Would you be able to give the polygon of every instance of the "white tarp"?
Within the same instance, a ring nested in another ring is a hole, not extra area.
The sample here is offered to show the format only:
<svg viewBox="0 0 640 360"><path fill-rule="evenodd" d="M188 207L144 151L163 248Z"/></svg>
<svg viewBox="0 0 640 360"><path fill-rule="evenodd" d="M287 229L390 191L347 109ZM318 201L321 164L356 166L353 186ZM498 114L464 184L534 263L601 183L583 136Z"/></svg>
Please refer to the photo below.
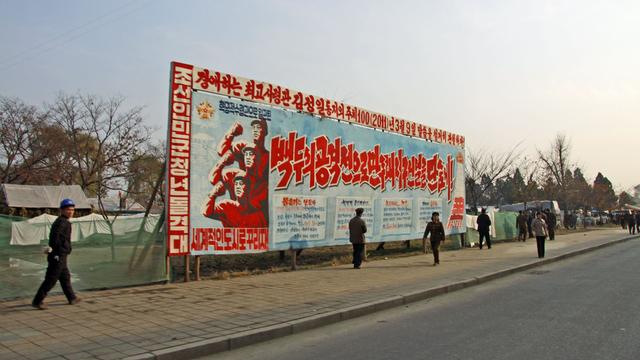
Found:
<svg viewBox="0 0 640 360"><path fill-rule="evenodd" d="M466 223L466 227L469 228L477 230L477 216L473 215L466 215L465 217Z"/></svg>
<svg viewBox="0 0 640 360"><path fill-rule="evenodd" d="M39 216L22 222L14 222L11 224L12 228L10 245L38 245L43 240L48 238L51 225L55 220L55 216L47 214L43 214Z"/></svg>
<svg viewBox="0 0 640 360"><path fill-rule="evenodd" d="M76 205L76 209L90 209L91 207L84 193L79 185L67 185L51 186L29 185L7 184L2 184L2 188L7 206L15 208L40 208L57 209L63 199L68 198L72 199Z"/></svg>
<svg viewBox="0 0 640 360"><path fill-rule="evenodd" d="M478 216L474 215L466 215L465 217L466 227L478 230L477 220ZM493 235L496 233L495 226L495 215L496 209L492 209L487 212L487 215L489 215L491 222L490 230L490 234Z"/></svg>
<svg viewBox="0 0 640 360"><path fill-rule="evenodd" d="M114 231L121 233L127 233L139 230L141 223L144 219L144 214L135 214L137 215L125 216L119 216L114 224ZM150 214L147 219L144 225L144 231L148 232L152 232L156 225L159 220L159 215Z"/></svg>
<svg viewBox="0 0 640 360"><path fill-rule="evenodd" d="M10 245L37 245L48 241L51 224L55 221L56 217L48 214L44 214L26 221L12 223L12 228ZM72 219L72 242L81 241L94 234L110 234L109 225L105 219L100 215L94 213L86 216ZM114 235L123 235L127 233L138 231L144 218L143 214L131 216L120 216L116 218L113 227ZM159 215L149 215L143 229L147 232L152 232L159 220ZM113 216L109 219L113 220Z"/></svg>
<svg viewBox="0 0 640 360"><path fill-rule="evenodd" d="M78 241L82 239L86 238L93 234L97 233L102 234L110 234L109 226L102 216L93 213L86 216L72 219L72 242Z"/></svg>
<svg viewBox="0 0 640 360"><path fill-rule="evenodd" d="M624 204L623 208L625 209L636 210L636 211L640 210L640 207L629 204Z"/></svg>

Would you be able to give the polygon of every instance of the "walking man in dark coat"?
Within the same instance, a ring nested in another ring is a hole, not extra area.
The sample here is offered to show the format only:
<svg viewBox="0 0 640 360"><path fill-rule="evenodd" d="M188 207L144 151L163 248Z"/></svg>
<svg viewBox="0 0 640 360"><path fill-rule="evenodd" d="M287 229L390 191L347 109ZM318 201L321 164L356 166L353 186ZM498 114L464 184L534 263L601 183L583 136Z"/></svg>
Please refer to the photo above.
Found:
<svg viewBox="0 0 640 360"><path fill-rule="evenodd" d="M60 280L60 284L69 304L73 305L78 303L82 300L76 296L71 285L71 278L67 263L67 257L72 252L71 241L71 234L72 228L69 220L74 216L75 205L71 199L64 199L60 205L60 216L53 222L50 232L49 241L49 245L46 251L48 264L45 278L32 302L32 306L38 309L43 310L47 308L43 301L56 282Z"/></svg>
<svg viewBox="0 0 640 360"><path fill-rule="evenodd" d="M625 213L626 222L629 233L630 234L635 234L636 230L635 216L633 213L629 212L628 211L626 215Z"/></svg>
<svg viewBox="0 0 640 360"><path fill-rule="evenodd" d="M485 238L488 249L491 249L490 229L491 223L490 217L486 214L486 210L483 208L480 215L478 216L477 221L479 236L479 249L481 250L483 246L483 241Z"/></svg>
<svg viewBox="0 0 640 360"><path fill-rule="evenodd" d="M549 240L555 240L555 230L557 222L557 218L556 215L553 210L547 210L547 217L546 221L547 223Z"/></svg>
<svg viewBox="0 0 640 360"><path fill-rule="evenodd" d="M516 220L518 231L519 231L518 240L522 241L526 241L527 235L527 215L522 212L524 211L519 211L519 214Z"/></svg>
<svg viewBox="0 0 640 360"><path fill-rule="evenodd" d="M364 208L358 208L354 211L356 212L356 216L351 219L349 223L349 229L350 241L353 247L353 265L354 269L360 269L362 261L363 254L365 243L365 233L367 232L367 228L365 222L361 217L364 211Z"/></svg>
<svg viewBox="0 0 640 360"><path fill-rule="evenodd" d="M634 211L635 217L636 231L639 235L640 233L640 212L636 211Z"/></svg>
<svg viewBox="0 0 640 360"><path fill-rule="evenodd" d="M431 233L430 242L433 253L434 259L434 266L439 265L439 247L441 243L445 241L445 233L443 225L440 221L438 212L434 212L432 215L432 220L427 225L423 236L423 240L427 241L426 240Z"/></svg>

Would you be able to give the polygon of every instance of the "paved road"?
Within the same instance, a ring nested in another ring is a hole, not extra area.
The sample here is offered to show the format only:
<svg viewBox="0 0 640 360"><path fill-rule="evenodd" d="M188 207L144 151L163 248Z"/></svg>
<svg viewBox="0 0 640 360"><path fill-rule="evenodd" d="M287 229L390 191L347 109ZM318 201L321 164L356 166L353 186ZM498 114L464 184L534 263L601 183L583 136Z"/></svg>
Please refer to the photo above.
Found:
<svg viewBox="0 0 640 360"><path fill-rule="evenodd" d="M295 321L299 326L307 319L343 312L347 313L357 305L374 303L439 288L524 265L534 265L537 261L534 241L497 243L489 250L468 249L444 252L441 256L442 266L432 267L432 255L403 257L368 262L362 271L355 271L347 265L235 278L224 281L206 281L147 286L82 293L84 302L76 306L67 306L63 295L49 296L50 311L36 311L31 308L29 298L0 302L0 359L26 358L36 360L53 357L110 359L143 354L149 357L173 354L177 358L184 357L191 348L236 346L261 336L251 336ZM558 236L556 241L548 243L547 259L565 255L628 239L627 232L617 227L596 231Z"/></svg>
<svg viewBox="0 0 640 360"><path fill-rule="evenodd" d="M302 359L306 360L325 359L524 359L640 359L640 239L628 242L482 285L415 304L265 343L210 357L210 359Z"/></svg>

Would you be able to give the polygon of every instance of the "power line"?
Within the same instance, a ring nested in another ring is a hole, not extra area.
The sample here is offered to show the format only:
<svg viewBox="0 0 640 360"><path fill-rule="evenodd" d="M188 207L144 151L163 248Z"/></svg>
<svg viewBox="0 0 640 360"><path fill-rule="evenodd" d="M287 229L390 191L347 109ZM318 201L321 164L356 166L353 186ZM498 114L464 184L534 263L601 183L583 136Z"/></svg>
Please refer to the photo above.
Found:
<svg viewBox="0 0 640 360"><path fill-rule="evenodd" d="M9 56L2 59L1 63L3 64L16 58L22 56L31 52L52 42L62 38L78 30L88 26L106 17L107 17L120 10L127 7L137 0L132 0L124 5L94 18L85 23L70 29L66 31L54 36L44 40L38 43L15 54Z"/></svg>
<svg viewBox="0 0 640 360"><path fill-rule="evenodd" d="M110 11L94 18L87 22L47 39L36 44L18 53L5 58L0 65L0 71L6 70L40 55L55 49L72 41L86 35L100 27L121 19L128 15L145 7L150 0L143 1L140 5L132 8L123 12L122 11L140 0L131 0L124 5Z"/></svg>

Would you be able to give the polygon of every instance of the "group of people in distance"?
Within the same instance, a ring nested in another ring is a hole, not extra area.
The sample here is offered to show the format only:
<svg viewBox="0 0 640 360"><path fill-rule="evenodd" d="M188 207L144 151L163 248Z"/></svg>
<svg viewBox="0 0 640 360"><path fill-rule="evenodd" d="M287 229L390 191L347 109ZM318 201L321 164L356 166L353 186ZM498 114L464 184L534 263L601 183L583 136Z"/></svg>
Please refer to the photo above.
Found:
<svg viewBox="0 0 640 360"><path fill-rule="evenodd" d="M627 227L629 234L633 234L640 233L640 212L634 210L633 212L628 211L621 216L620 223L623 229Z"/></svg>
<svg viewBox="0 0 640 360"><path fill-rule="evenodd" d="M557 225L557 215L548 209L545 210L532 212L532 210L523 211L519 211L519 214L516 219L516 227L519 233L518 240L525 242L528 234L528 238L532 238L536 236L533 227L533 222L539 215L545 223L547 231L546 234L549 238L549 240L555 240L555 229Z"/></svg>
<svg viewBox="0 0 640 360"><path fill-rule="evenodd" d="M518 240L522 241L526 241L528 232L530 238L535 236L536 240L538 258L544 258L545 254L545 241L548 236L550 240L555 240L555 229L557 222L555 214L547 209L543 211L536 211L534 217L531 211L524 212L520 210L516 220L516 226L518 229ZM487 248L491 249L490 229L491 221L485 209L482 209L480 214L477 219L478 230L479 234L479 249L482 250L484 240L486 240Z"/></svg>
<svg viewBox="0 0 640 360"><path fill-rule="evenodd" d="M555 239L556 215L547 209L543 211L536 211L535 216L532 216L530 211L526 212L520 211L516 220L516 224L519 231L518 240L525 242L528 234L530 238L535 236L536 240L537 250L539 258L544 258L545 254L545 241L548 236L550 241ZM353 247L353 267L360 270L364 253L365 233L367 232L367 228L362 216L364 209L359 208L355 210L356 214L350 221L349 226L350 241ZM445 232L443 224L440 220L438 212L434 212L424 231L423 241L429 239L434 259L433 267L440 264L439 253L439 248L441 244L445 239ZM485 209L482 209L477 221L479 236L479 249L483 250L483 245L486 241L487 248L491 250L491 238L490 234L491 220Z"/></svg>
<svg viewBox="0 0 640 360"><path fill-rule="evenodd" d="M516 226L518 229L518 240L525 242L527 238L527 233L529 238L535 237L538 251L538 258L544 258L545 252L545 241L547 237L551 240L555 240L555 229L557 225L557 219L556 214L548 209L541 211L536 211L535 214L530 210L526 211L519 211L519 214L516 219Z"/></svg>

